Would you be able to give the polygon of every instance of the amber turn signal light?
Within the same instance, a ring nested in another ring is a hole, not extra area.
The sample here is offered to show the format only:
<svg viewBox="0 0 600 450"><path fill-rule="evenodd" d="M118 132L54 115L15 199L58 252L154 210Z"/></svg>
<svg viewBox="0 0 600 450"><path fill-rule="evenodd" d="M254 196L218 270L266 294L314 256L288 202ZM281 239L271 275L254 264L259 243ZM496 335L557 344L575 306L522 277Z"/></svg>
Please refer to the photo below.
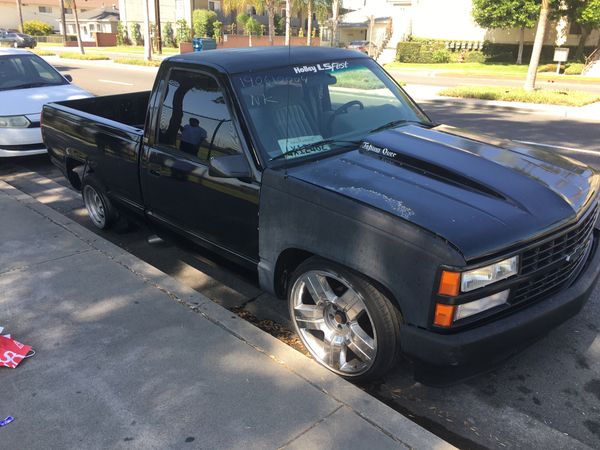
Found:
<svg viewBox="0 0 600 450"><path fill-rule="evenodd" d="M452 296L457 296L460 291L460 273L447 271L442 271L438 293L441 295Z"/></svg>
<svg viewBox="0 0 600 450"><path fill-rule="evenodd" d="M454 305L449 305L437 303L435 310L434 324L441 327L450 327L453 323L455 307Z"/></svg>

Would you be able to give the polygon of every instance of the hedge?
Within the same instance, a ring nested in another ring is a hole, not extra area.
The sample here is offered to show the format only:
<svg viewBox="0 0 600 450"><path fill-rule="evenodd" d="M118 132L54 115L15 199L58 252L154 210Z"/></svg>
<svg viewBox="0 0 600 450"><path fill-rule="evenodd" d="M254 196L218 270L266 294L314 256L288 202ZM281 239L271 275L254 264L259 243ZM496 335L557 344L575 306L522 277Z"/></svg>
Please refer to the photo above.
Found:
<svg viewBox="0 0 600 450"><path fill-rule="evenodd" d="M415 41L399 42L397 48L396 60L400 62L409 63L433 63L437 62L434 57L434 53L438 56L441 50L446 50L445 43L444 41L429 40L419 40Z"/></svg>
<svg viewBox="0 0 600 450"><path fill-rule="evenodd" d="M503 44L484 42L482 51L486 58L486 62L498 62L515 63L517 58L519 45L517 44ZM553 61L555 47L550 45L543 45L540 59L541 63L552 63ZM533 44L525 44L523 51L523 61L526 62L530 60L533 48ZM568 46L569 50L569 56L574 57L576 50L576 46ZM595 49L592 47L586 47L585 54L589 54Z"/></svg>

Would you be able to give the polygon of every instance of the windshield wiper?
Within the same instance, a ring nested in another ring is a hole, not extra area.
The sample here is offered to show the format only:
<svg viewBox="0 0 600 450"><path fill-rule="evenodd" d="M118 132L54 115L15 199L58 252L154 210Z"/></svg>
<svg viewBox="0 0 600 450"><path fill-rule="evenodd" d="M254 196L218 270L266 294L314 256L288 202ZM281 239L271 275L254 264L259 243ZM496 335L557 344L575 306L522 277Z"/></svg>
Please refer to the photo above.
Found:
<svg viewBox="0 0 600 450"><path fill-rule="evenodd" d="M29 83L18 85L11 87L11 89L23 89L28 88L41 87L46 86L51 84L47 82L38 82L36 83Z"/></svg>
<svg viewBox="0 0 600 450"><path fill-rule="evenodd" d="M358 146L363 141L355 141L335 139L326 139L312 143L306 144L296 148L290 149L284 152L269 159L269 162L281 159L286 157L286 156L300 152L305 152L312 149L316 147L322 146L330 144L337 144L354 145Z"/></svg>
<svg viewBox="0 0 600 450"><path fill-rule="evenodd" d="M400 120L395 120L375 128L369 131L369 134L384 130L386 129L393 128L399 125L408 123L412 123L420 125L429 126L433 125L431 123L415 120L410 120L402 119Z"/></svg>

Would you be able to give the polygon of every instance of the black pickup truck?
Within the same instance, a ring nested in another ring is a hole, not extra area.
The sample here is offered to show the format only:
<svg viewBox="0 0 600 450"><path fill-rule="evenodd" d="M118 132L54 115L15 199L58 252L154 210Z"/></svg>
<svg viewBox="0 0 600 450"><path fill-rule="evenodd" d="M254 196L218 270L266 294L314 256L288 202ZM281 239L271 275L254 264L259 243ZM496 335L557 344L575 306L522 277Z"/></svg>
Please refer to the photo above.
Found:
<svg viewBox="0 0 600 450"><path fill-rule="evenodd" d="M588 166L544 150L433 123L381 67L361 53L342 49L273 47L216 51L170 57L162 63L152 91L53 103L43 108L42 133L52 160L82 195L94 225L106 229L122 215L139 214L160 230L182 236L258 271L261 288L288 300L290 316L305 346L319 363L340 375L358 381L380 376L404 355L414 362L447 369L505 357L577 314L590 295L600 271L597 230L599 176Z"/></svg>

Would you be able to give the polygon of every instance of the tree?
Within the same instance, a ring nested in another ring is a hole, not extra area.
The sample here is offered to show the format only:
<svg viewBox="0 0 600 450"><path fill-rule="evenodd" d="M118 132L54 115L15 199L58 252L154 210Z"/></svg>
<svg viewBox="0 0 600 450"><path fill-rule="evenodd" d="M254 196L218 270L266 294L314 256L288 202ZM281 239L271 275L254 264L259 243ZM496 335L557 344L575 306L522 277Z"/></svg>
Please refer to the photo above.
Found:
<svg viewBox="0 0 600 450"><path fill-rule="evenodd" d="M223 25L221 21L216 20L213 24L213 38L215 39L216 43L220 43L221 41L222 31L222 27Z"/></svg>
<svg viewBox="0 0 600 450"><path fill-rule="evenodd" d="M149 5L149 0L144 0L144 59L148 61L152 60L152 52L151 31Z"/></svg>
<svg viewBox="0 0 600 450"><path fill-rule="evenodd" d="M215 21L217 21L217 14L213 11L203 9L194 10L193 15L193 27L194 33L196 37L208 37L213 36L214 32L213 27Z"/></svg>
<svg viewBox="0 0 600 450"><path fill-rule="evenodd" d="M331 7L332 11L331 24L331 34L332 32L331 40L331 47L337 47L338 41L337 32L339 20L339 14L340 0L332 0Z"/></svg>
<svg viewBox="0 0 600 450"><path fill-rule="evenodd" d="M67 43L67 31L66 26L65 9L65 5L64 0L59 0L59 5L61 9L60 19L61 21L62 31L63 43Z"/></svg>
<svg viewBox="0 0 600 450"><path fill-rule="evenodd" d="M578 8L575 21L582 27L582 33L575 56L576 59L583 59L584 55L586 41L593 29L600 29L600 0L589 0ZM600 47L600 37L597 44L598 49Z"/></svg>
<svg viewBox="0 0 600 450"><path fill-rule="evenodd" d="M163 26L163 33L164 44L167 46L172 47L176 47L176 44L174 31L170 22L166 22Z"/></svg>
<svg viewBox="0 0 600 450"><path fill-rule="evenodd" d="M285 0L285 12L286 10L285 19L285 44L286 46L290 45L291 27L291 20L292 6L291 4L292 0Z"/></svg>
<svg viewBox="0 0 600 450"><path fill-rule="evenodd" d="M16 0L18 14L19 20L19 31L22 32L23 32L23 20L22 9L21 0Z"/></svg>
<svg viewBox="0 0 600 450"><path fill-rule="evenodd" d="M539 62L547 27L550 10L550 0L542 0L539 19L531 58L529 65L527 77L525 82L524 89L528 91L533 91L535 88L535 84Z"/></svg>
<svg viewBox="0 0 600 450"><path fill-rule="evenodd" d="M85 54L85 53L81 37L81 33L79 19L78 15L77 8L76 0L67 0L70 5L73 11L75 20L75 25L78 45L81 55Z"/></svg>
<svg viewBox="0 0 600 450"><path fill-rule="evenodd" d="M176 21L177 35L177 41L180 42L189 42L190 40L190 30L185 19L180 19Z"/></svg>
<svg viewBox="0 0 600 450"><path fill-rule="evenodd" d="M519 38L519 48L517 60L517 64L522 64L522 59L524 43L524 32L525 28L530 28L534 26L539 16L539 1L533 0L473 0L472 16L477 24L484 28L497 28L501 29L516 28L520 29Z"/></svg>

